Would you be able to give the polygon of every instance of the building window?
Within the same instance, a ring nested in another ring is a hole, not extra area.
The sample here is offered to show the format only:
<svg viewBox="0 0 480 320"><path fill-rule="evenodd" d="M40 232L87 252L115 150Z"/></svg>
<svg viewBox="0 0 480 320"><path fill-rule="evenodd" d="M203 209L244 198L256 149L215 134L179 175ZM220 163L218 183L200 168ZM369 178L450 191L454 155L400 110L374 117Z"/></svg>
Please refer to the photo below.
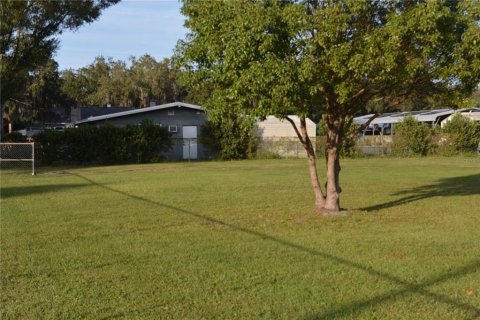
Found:
<svg viewBox="0 0 480 320"><path fill-rule="evenodd" d="M173 108L168 110L168 115L171 116L175 115L175 112Z"/></svg>
<svg viewBox="0 0 480 320"><path fill-rule="evenodd" d="M177 125L169 125L168 130L169 132L174 133L178 132Z"/></svg>

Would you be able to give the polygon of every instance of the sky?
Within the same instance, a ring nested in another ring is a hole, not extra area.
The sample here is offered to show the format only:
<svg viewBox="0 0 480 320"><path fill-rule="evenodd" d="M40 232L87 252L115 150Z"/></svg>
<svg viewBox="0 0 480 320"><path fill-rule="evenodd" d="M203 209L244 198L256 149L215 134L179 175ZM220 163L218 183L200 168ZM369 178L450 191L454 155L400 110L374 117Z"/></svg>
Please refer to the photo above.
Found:
<svg viewBox="0 0 480 320"><path fill-rule="evenodd" d="M77 31L65 31L59 38L60 46L56 53L55 58L59 65L59 70L70 69L77 69L91 64L97 56L111 57L115 60L127 61L130 56L139 57L144 54L149 54L159 61L167 57L171 57L176 44L179 39L184 39L187 31L183 26L185 17L180 13L181 3L177 0L125 0L106 9L97 20L90 24L81 26Z"/></svg>

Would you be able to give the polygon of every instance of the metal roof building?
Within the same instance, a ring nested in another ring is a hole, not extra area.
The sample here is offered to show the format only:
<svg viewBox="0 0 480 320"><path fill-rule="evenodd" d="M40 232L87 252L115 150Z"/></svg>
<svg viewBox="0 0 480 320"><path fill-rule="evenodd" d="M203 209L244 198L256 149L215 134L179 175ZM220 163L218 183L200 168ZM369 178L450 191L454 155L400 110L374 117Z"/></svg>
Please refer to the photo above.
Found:
<svg viewBox="0 0 480 320"><path fill-rule="evenodd" d="M480 108L470 108L468 109L462 109L458 110L450 109L423 110L419 111L411 111L401 112L385 113L375 118L370 124L368 128L363 131L363 135L368 135L385 134L389 135L393 134L395 124L403 121L404 117L411 115L418 121L424 123L430 127L434 127L441 124L441 122L455 112L465 113L470 112L479 112ZM367 115L361 116L354 118L354 123L361 125L366 123L374 114L369 114Z"/></svg>

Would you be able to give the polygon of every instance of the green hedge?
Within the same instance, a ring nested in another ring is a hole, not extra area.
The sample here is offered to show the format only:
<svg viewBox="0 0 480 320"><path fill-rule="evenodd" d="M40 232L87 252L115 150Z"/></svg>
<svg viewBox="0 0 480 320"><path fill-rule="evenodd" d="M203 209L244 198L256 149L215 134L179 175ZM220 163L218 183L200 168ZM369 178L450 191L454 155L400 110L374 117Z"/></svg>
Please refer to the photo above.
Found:
<svg viewBox="0 0 480 320"><path fill-rule="evenodd" d="M11 133L7 133L2 135L1 140L1 142L18 143L22 143L27 142L27 138L21 134L17 132L13 132Z"/></svg>
<svg viewBox="0 0 480 320"><path fill-rule="evenodd" d="M166 129L155 125L150 122L143 122L140 126L133 126L117 127L110 125L105 125L97 127L87 125L76 128L68 128L62 132L47 130L34 136L36 147L37 156L40 162L47 165L56 164L113 164L157 162L161 160L161 153L170 149L172 145L171 137Z"/></svg>

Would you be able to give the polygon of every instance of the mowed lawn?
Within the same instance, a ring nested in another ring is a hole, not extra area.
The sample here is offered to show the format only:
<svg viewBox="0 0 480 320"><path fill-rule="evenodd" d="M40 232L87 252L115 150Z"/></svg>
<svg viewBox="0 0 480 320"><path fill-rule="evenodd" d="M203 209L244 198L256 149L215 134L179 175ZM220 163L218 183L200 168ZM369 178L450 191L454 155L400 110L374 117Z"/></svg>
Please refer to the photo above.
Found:
<svg viewBox="0 0 480 320"><path fill-rule="evenodd" d="M65 169L41 168L37 177L24 173L1 172L1 319L360 319L480 319L480 157L461 158L382 159L378 158L344 160L342 167L342 206L350 211L346 217L320 217L313 212L313 198L305 159L226 162L174 163Z"/></svg>

